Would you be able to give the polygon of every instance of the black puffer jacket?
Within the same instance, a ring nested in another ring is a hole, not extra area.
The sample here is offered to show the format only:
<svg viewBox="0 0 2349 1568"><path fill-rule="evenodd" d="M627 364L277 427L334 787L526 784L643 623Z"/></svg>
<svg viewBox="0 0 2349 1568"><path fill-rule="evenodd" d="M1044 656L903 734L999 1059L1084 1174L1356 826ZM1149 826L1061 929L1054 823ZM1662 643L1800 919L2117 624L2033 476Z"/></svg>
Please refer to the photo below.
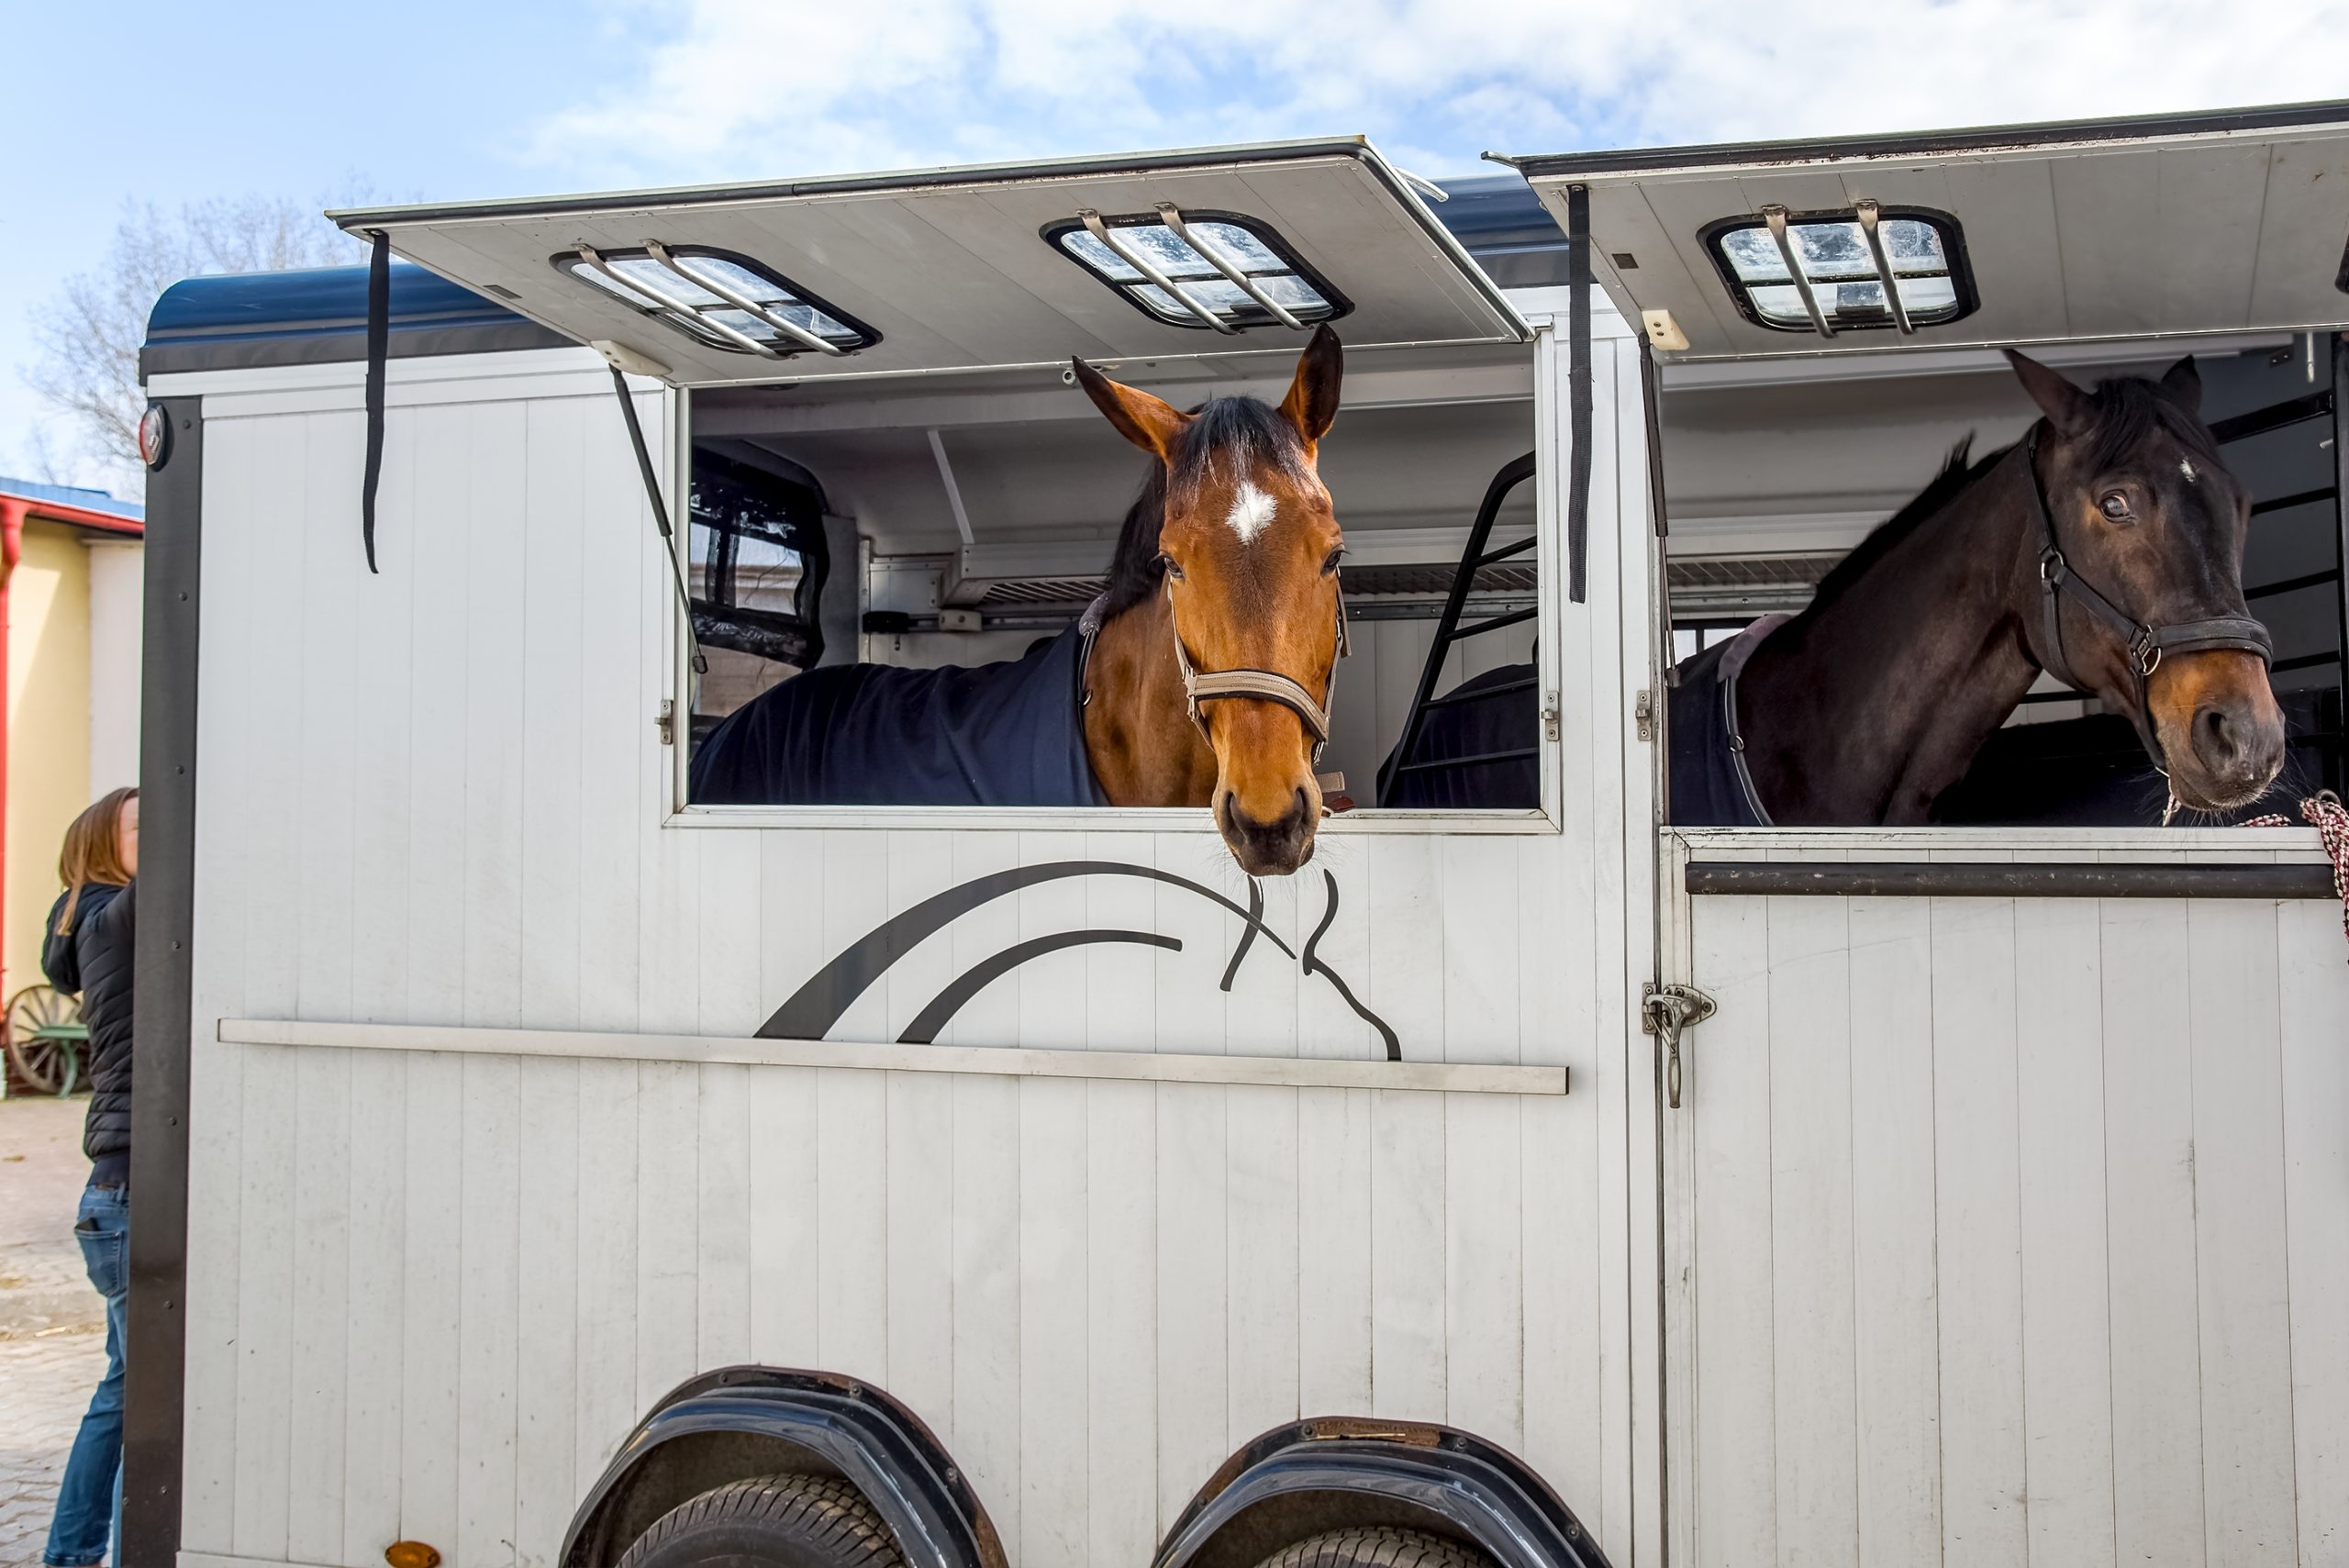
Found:
<svg viewBox="0 0 2349 1568"><path fill-rule="evenodd" d="M94 1162L93 1182L117 1184L127 1181L131 1129L134 883L126 886L84 884L70 932L60 936L55 928L65 899L62 894L50 913L42 957L42 968L56 989L81 995L81 1017L91 1031L85 1073L94 1094L85 1122L83 1148Z"/></svg>

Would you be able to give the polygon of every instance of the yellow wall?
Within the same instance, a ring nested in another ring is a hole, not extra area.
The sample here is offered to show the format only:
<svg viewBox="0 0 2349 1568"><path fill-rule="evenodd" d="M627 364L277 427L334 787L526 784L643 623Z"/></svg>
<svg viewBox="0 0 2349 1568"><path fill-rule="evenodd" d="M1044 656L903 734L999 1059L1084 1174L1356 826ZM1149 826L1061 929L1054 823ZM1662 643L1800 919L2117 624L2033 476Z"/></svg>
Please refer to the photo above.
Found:
<svg viewBox="0 0 2349 1568"><path fill-rule="evenodd" d="M8 584L7 709L5 911L0 943L0 1000L40 981L41 926L59 890L56 869L64 829L90 800L90 605L88 552L76 531L34 518L26 522L21 557Z"/></svg>

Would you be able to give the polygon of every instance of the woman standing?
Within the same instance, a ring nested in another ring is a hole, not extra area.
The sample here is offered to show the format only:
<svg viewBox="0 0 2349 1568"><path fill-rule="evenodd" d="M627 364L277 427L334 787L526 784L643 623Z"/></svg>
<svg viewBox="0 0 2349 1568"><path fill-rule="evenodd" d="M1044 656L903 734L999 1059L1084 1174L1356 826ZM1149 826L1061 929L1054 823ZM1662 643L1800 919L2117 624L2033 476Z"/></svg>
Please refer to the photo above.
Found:
<svg viewBox="0 0 2349 1568"><path fill-rule="evenodd" d="M61 992L81 994L81 1015L89 1029L88 1076L93 1089L83 1145L94 1167L79 1207L75 1230L91 1283L107 1299L107 1364L71 1451L43 1560L53 1568L89 1568L106 1559L110 1538L118 1562L131 1100L134 881L138 857L138 791L127 788L110 792L81 814L66 831L59 869L64 886L48 922L41 964L51 984Z"/></svg>

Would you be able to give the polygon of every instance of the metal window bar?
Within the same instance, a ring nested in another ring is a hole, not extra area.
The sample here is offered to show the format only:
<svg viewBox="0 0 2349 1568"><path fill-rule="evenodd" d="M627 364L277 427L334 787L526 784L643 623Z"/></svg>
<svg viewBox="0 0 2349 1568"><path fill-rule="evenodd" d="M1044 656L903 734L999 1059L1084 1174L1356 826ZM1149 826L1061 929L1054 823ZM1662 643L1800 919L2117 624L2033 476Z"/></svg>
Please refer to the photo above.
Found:
<svg viewBox="0 0 2349 1568"><path fill-rule="evenodd" d="M1489 550L1486 547L1500 507L1515 487L1536 473L1536 455L1530 452L1503 466L1491 480L1480 504L1452 584L1397 744L1378 775L1378 798L1385 800L1400 773L1475 765L1535 754L1529 751L1440 760L1427 763L1408 762L1431 708L1440 705L1433 693L1451 647L1464 638L1532 618L1536 611L1528 609L1491 617L1464 628L1459 624L1478 570L1533 549L1534 537ZM1453 694L1442 704L1494 697L1531 688L1531 682L1506 684L1467 695Z"/></svg>
<svg viewBox="0 0 2349 1568"><path fill-rule="evenodd" d="M582 243L575 252L599 273L629 295L653 301L662 310L714 332L751 352L769 358L783 358L783 351L720 322L708 318L684 301L672 296L643 281L625 276L612 267L594 246Z"/></svg>
<svg viewBox="0 0 2349 1568"><path fill-rule="evenodd" d="M1155 207L1167 228L1285 326L1301 331L1307 325L1272 298L1248 272L1234 265L1207 240L1192 234L1174 203L1160 201Z"/></svg>
<svg viewBox="0 0 2349 1568"><path fill-rule="evenodd" d="M663 243L647 239L644 249L669 272L686 282L707 291L803 345L834 357L845 357L845 349L777 314L719 280L686 270ZM692 314L706 326L721 327L696 310Z"/></svg>
<svg viewBox="0 0 2349 1568"><path fill-rule="evenodd" d="M2246 589L2246 601L2332 583L2343 585L2336 598L2336 644L2335 649L2272 662L2271 675L2325 666L2342 668L2349 651L2349 508L2341 504L2349 490L2349 343L2337 332L2332 337L2331 387L2213 422L2208 427L2219 445L2232 444L2321 417L2331 419L2335 484L2256 502L2249 509L2254 517L2329 499L2334 503L2333 569ZM2349 771L2336 737L2323 762L2326 784L2339 789ZM2338 687L2349 696L2349 670L2344 670Z"/></svg>
<svg viewBox="0 0 2349 1568"><path fill-rule="evenodd" d="M1914 335L1916 328L1909 316L1898 286L1898 281L1879 229L1880 208L1876 202L1871 199L1855 203L1855 215L1878 272L1889 308L1901 335Z"/></svg>
<svg viewBox="0 0 2349 1568"><path fill-rule="evenodd" d="M1236 336L1238 328L1160 271L1134 248L1129 246L1104 222L1097 209L1085 208L1076 215L1088 232L1141 273L1146 281L1157 286L1219 333Z"/></svg>
<svg viewBox="0 0 2349 1568"><path fill-rule="evenodd" d="M1817 330L1822 337L1832 338L1836 333L1822 312L1810 282L1801 264L1788 232L1788 211L1783 205L1769 204L1759 210L1775 241L1799 296Z"/></svg>

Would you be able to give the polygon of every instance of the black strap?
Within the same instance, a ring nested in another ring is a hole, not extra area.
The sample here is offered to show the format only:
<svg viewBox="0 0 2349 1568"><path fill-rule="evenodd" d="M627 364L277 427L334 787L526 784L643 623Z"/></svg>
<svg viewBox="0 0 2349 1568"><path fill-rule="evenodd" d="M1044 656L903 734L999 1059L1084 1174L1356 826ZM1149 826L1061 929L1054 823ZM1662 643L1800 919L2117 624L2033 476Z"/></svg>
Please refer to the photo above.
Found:
<svg viewBox="0 0 2349 1568"><path fill-rule="evenodd" d="M707 673L707 664L694 627L692 604L664 499L624 373L615 365L610 372L647 497L664 553L673 570L672 574L691 647L691 667L698 673Z"/></svg>
<svg viewBox="0 0 2349 1568"><path fill-rule="evenodd" d="M384 431L384 387L388 337L390 247L386 231L375 230L372 235L367 298L365 391L365 458L362 485L362 539L369 573L376 573L375 547L376 501L381 473Z"/></svg>
<svg viewBox="0 0 2349 1568"><path fill-rule="evenodd" d="M1567 192L1569 254L1569 377L1570 452L1567 538L1570 601L1579 604L1586 601L1588 511L1592 460L1593 377L1591 360L1591 294L1593 283L1590 252L1588 187L1575 183Z"/></svg>

